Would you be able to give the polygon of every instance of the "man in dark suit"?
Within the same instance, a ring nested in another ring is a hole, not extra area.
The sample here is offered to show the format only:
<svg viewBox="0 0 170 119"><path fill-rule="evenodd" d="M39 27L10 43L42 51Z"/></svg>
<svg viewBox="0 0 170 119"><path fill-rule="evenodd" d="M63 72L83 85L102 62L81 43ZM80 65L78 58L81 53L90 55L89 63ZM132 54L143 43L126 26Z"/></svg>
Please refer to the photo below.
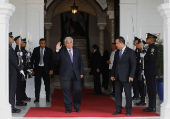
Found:
<svg viewBox="0 0 170 119"><path fill-rule="evenodd" d="M91 47L93 48L93 53L91 57L90 66L90 70L91 72L94 76L94 92L90 94L95 95L101 95L102 94L101 87L100 77L101 71L100 73L101 65L101 55L99 51L99 47L95 44Z"/></svg>
<svg viewBox="0 0 170 119"><path fill-rule="evenodd" d="M128 48L125 44L125 41L123 37L118 37L116 40L116 45L118 50L117 50L115 54L114 61L111 74L111 80L114 81L115 79L115 96L116 108L116 112L113 113L113 115L121 114L122 112L122 97L123 87L125 92L126 98L126 115L131 115L132 104L131 91L132 83L134 78L136 67L136 58L135 53L132 49Z"/></svg>
<svg viewBox="0 0 170 119"><path fill-rule="evenodd" d="M50 75L54 74L53 73L53 53L51 49L47 47L46 46L46 42L44 38L41 38L39 41L39 45L41 46L34 48L33 53L31 59L31 69L34 69L30 71L34 74L35 78L35 98L37 98L33 101L35 102L39 102L40 91L41 87L41 77L43 77L44 82L45 86L46 96L46 102L50 102L49 98L50 94Z"/></svg>
<svg viewBox="0 0 170 119"><path fill-rule="evenodd" d="M19 73L19 72L23 75L25 75L23 71L19 65L18 64L17 58L15 52L15 50L11 47L13 46L11 46L14 41L14 39L12 35L12 32L10 32L9 35L9 103L11 104L12 112L13 113L20 113L21 110L20 109L16 109L15 106L15 98L17 86L17 76Z"/></svg>
<svg viewBox="0 0 170 119"><path fill-rule="evenodd" d="M61 49L61 42L58 42L56 46L56 51L54 54L54 60L58 60L60 61L60 65L59 76L62 90L63 94L66 113L71 113L72 111L72 91L73 89L74 106L74 110L75 108L76 112L80 112L80 110L79 108L81 104L81 92L82 94L81 80L83 77L84 70L83 65L83 63L80 51L78 48L73 47L73 39L70 37L66 37L64 41L64 43L66 47Z"/></svg>
<svg viewBox="0 0 170 119"><path fill-rule="evenodd" d="M157 38L156 36L149 33L147 34L146 43L149 44L149 48L147 50L146 54L144 58L144 62L145 66L144 68L144 72L146 79L147 90L149 99L149 107L148 107L145 109L142 110L145 112L156 112L156 77L158 74L157 66L156 65L157 55L158 53L157 48L155 44Z"/></svg>

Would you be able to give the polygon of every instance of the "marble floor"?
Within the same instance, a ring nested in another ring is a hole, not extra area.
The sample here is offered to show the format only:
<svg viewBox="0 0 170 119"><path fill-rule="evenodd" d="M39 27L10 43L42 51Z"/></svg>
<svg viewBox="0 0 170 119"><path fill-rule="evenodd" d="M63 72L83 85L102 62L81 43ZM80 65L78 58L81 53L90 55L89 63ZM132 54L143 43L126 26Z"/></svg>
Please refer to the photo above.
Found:
<svg viewBox="0 0 170 119"><path fill-rule="evenodd" d="M27 112L30 108L31 107L50 107L51 105L51 103L46 103L44 87L43 80L42 83L40 97L40 102L38 103L34 103L34 80L35 79L31 78L27 80L27 90L26 88L27 96L32 98L30 102L27 102L27 106L23 107L25 106L16 107L19 109L21 109L21 113L17 114L12 114L13 118L14 119L28 119L23 117ZM53 89L56 88L60 88L60 84L59 80L52 80L51 83L52 81L51 90L51 94L53 93ZM135 118L129 117L131 118L125 117L127 118L113 118L116 119L159 119L159 117L145 117L147 118L139 117L133 117ZM157 102L156 113L160 114L160 104L163 102L160 102L158 96L157 98ZM85 87L92 88L93 88L93 83L89 82L85 82ZM124 93L122 94L123 98L122 104L124 107L126 103L125 99L125 95ZM30 119L55 119L53 118L27 118ZM104 91L102 92L108 95L111 92L109 91L102 90ZM103 119L101 118L93 118L95 117L91 118L89 117L85 119ZM133 101L132 106L136 106L134 104L139 101L139 100L137 101ZM82 118L74 118L77 119L84 119ZM114 97L110 97L113 99L114 101ZM65 118L61 118L62 119L67 119ZM57 119L61 119L59 118L57 118ZM106 119L105 117L104 119Z"/></svg>

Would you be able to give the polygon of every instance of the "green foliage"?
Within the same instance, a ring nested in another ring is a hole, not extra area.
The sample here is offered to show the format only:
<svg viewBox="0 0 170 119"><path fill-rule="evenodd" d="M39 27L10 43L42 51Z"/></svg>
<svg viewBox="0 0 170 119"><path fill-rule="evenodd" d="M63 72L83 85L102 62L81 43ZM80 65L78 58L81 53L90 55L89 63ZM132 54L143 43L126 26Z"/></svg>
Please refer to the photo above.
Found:
<svg viewBox="0 0 170 119"><path fill-rule="evenodd" d="M158 78L162 77L163 75L163 65L164 67L163 60L163 40L157 40L155 44L156 44L158 51L158 55L156 63L158 71Z"/></svg>

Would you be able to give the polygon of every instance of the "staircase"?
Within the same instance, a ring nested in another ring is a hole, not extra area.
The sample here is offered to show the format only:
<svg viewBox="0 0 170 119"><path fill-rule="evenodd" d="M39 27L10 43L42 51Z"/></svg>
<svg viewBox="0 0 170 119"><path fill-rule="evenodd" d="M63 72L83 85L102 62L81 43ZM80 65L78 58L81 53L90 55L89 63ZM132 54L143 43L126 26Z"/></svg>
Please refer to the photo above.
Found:
<svg viewBox="0 0 170 119"><path fill-rule="evenodd" d="M75 35L71 37L73 37L73 46L79 49L80 49L81 54L82 56L84 68L84 80L81 80L83 81L81 82L85 85L82 87L89 88L93 88L94 86L93 80L93 76L91 75L89 75L88 60L87 55L88 57L87 50L87 43L86 39L81 37L82 36ZM60 88L59 76L57 75L55 75L51 82L52 82L52 86L54 86L54 88ZM84 81L84 83L83 82Z"/></svg>

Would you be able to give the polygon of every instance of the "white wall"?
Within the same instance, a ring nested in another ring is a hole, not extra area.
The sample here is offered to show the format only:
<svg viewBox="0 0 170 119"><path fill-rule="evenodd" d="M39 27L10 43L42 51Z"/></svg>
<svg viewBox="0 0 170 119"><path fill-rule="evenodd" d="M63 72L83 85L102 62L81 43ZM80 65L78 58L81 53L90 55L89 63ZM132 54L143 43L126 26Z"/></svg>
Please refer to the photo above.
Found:
<svg viewBox="0 0 170 119"><path fill-rule="evenodd" d="M13 36L15 37L19 35L22 35L22 38L28 38L28 31L31 36L31 38L29 41L30 41L32 45L31 46L31 50L32 52L33 48L38 46L39 44L39 39L44 37L44 0L10 0L8 1L16 7L16 9L14 13L10 19L10 24L9 31L13 32ZM15 42L13 46L14 48L15 46ZM28 39L26 40L28 41Z"/></svg>
<svg viewBox="0 0 170 119"><path fill-rule="evenodd" d="M161 35L160 39L164 38L163 37L163 20L158 11L157 12L157 7L164 2L162 1L164 0L120 0L120 35L124 37L126 40L126 44L127 42L127 34L129 39L127 45L132 48L133 46L133 27L134 25L134 30L135 36L140 37L140 30L141 28L141 33L142 39L146 40L145 39L146 33L161 33ZM132 17L133 19L133 25L132 22Z"/></svg>

